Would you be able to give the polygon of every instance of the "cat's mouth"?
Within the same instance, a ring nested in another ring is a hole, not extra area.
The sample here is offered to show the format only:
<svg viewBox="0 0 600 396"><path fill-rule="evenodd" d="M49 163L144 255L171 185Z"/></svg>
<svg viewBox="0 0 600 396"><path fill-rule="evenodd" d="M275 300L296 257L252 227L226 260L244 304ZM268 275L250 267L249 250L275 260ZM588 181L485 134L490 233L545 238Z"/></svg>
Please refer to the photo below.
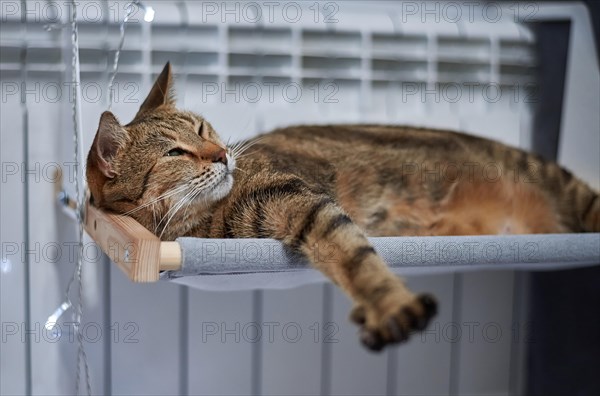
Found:
<svg viewBox="0 0 600 396"><path fill-rule="evenodd" d="M213 169L214 175L208 183L207 185L203 186L202 191L197 194L193 201L199 202L201 201L209 203L214 203L226 197L232 189L234 180L233 176L233 172L235 169L235 159L227 155L228 160L226 165L221 163L217 163L213 165Z"/></svg>

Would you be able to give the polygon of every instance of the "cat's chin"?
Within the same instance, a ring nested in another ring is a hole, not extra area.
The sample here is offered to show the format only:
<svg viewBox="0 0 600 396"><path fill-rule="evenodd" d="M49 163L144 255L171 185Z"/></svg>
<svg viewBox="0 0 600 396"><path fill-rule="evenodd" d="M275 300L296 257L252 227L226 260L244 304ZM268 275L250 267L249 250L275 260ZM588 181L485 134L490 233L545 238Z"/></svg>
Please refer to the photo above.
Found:
<svg viewBox="0 0 600 396"><path fill-rule="evenodd" d="M207 191L202 194L204 200L210 204L215 203L223 199L229 194L233 187L234 178L232 174L236 166L236 162L234 158L227 154L227 165L219 164L222 168L222 172L223 176L222 176L221 180Z"/></svg>
<svg viewBox="0 0 600 396"><path fill-rule="evenodd" d="M226 197L230 192L233 186L233 177L230 173L226 173L222 180L213 187L210 190L203 194L201 194L205 196L204 199L210 203L215 203Z"/></svg>
<svg viewBox="0 0 600 396"><path fill-rule="evenodd" d="M220 181L209 187L199 194L191 201L191 205L197 209L201 210L205 210L209 208L214 204L223 199L231 192L234 180L233 175L227 172L222 176Z"/></svg>

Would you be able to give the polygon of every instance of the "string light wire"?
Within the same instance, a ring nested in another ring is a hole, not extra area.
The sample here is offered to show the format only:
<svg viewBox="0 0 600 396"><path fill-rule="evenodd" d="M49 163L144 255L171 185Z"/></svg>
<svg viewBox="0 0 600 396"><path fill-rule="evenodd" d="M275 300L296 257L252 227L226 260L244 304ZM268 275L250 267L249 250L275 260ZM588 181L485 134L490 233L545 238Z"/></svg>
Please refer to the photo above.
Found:
<svg viewBox="0 0 600 396"><path fill-rule="evenodd" d="M81 367L83 363L86 392L88 396L92 395L90 382L89 367L85 350L83 336L81 329L81 320L83 312L83 287L82 280L83 258L83 211L86 194L85 178L80 178L81 165L84 159L81 127L82 123L81 114L81 86L77 16L77 4L76 0L71 0L71 30L72 62L71 66L72 74L72 105L71 109L73 126L74 161L76 200L77 204L76 215L78 226L78 253L76 266L68 283L65 293L65 299L61 304L48 318L45 325L46 330L52 331L61 316L73 306L70 296L72 287L76 281L78 285L77 302L74 313L74 328L78 345L75 392L78 396L81 380ZM119 58L124 42L126 24L135 11L137 6L145 11L144 20L150 23L154 18L155 11L151 7L143 5L139 0L134 0L126 5L124 18L120 25L120 41L114 57L112 74L108 83L109 100L108 109L111 110L113 99L113 85L118 69ZM64 27L68 25L52 24L43 26L48 31Z"/></svg>
<svg viewBox="0 0 600 396"><path fill-rule="evenodd" d="M81 363L83 363L84 368L86 392L88 396L92 394L91 390L89 370L84 344L83 335L81 331L81 321L83 310L83 291L82 278L83 256L83 205L85 186L84 178L80 176L84 156L82 142L81 95L79 51L77 16L77 3L73 0L71 2L72 12L71 31L72 53L72 97L73 101L72 106L74 157L75 167L75 178L76 200L78 204L76 215L79 228L78 243L78 251L77 264L66 290L66 301L71 304L69 293L76 277L78 286L77 303L75 311L75 329L78 347L77 359L75 394L79 394Z"/></svg>
<svg viewBox="0 0 600 396"><path fill-rule="evenodd" d="M130 18L135 12L137 6L144 11L144 20L147 22L152 22L156 13L153 8L145 5L138 0L134 0L125 6L125 14L124 18L120 24L120 39L118 47L115 53L112 71L108 86L109 99L108 110L110 111L112 107L114 91L113 90L114 81L118 71L118 67L120 56L124 43L126 25Z"/></svg>

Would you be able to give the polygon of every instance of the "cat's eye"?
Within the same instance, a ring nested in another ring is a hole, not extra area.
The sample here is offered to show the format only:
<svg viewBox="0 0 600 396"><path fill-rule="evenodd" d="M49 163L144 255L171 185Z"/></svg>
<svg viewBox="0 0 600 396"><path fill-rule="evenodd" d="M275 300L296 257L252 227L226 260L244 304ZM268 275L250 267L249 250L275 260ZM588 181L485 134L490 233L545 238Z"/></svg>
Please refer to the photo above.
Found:
<svg viewBox="0 0 600 396"><path fill-rule="evenodd" d="M185 154L185 151L181 149L175 148L166 153L165 156L173 157L174 156L181 156Z"/></svg>
<svg viewBox="0 0 600 396"><path fill-rule="evenodd" d="M204 139L208 140L208 132L206 128L204 128L204 123L201 123L198 129L198 135Z"/></svg>

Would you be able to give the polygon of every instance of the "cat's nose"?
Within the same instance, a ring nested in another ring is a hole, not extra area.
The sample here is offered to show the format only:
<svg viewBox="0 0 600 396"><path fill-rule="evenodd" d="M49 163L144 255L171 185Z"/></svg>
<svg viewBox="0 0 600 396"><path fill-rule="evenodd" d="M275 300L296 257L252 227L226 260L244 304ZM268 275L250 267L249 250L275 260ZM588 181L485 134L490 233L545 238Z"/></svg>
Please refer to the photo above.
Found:
<svg viewBox="0 0 600 396"><path fill-rule="evenodd" d="M222 149L213 154L212 162L220 162L226 165L227 165L227 161L226 150Z"/></svg>

